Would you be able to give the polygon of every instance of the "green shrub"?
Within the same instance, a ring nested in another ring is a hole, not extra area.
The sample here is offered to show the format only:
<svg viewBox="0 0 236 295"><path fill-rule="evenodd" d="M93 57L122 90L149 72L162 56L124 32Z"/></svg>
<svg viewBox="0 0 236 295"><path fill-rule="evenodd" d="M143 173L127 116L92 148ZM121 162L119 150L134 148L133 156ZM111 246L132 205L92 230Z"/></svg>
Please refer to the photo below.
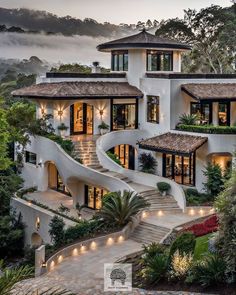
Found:
<svg viewBox="0 0 236 295"><path fill-rule="evenodd" d="M186 197L192 196L199 197L200 194L197 189L191 188L189 188L185 190L185 193Z"/></svg>
<svg viewBox="0 0 236 295"><path fill-rule="evenodd" d="M182 234L178 236L172 244L170 250L170 257L172 257L174 253L178 250L180 255L187 254L193 254L194 252L195 247L196 243L196 239L194 235L192 233L188 232L184 233L182 233Z"/></svg>
<svg viewBox="0 0 236 295"><path fill-rule="evenodd" d="M81 221L81 222L77 224L74 226L69 227L65 232L65 240L69 243L81 238L82 238L85 236L89 236L91 232L90 228L89 223L88 221Z"/></svg>
<svg viewBox="0 0 236 295"><path fill-rule="evenodd" d="M189 114L182 114L179 118L179 120L180 124L189 125L195 125L198 118L198 116L197 115Z"/></svg>
<svg viewBox="0 0 236 295"><path fill-rule="evenodd" d="M55 141L56 143L60 145L65 152L70 155L71 155L74 149L74 145L72 141L67 139L64 139L60 136L53 134L48 134L47 137L48 138L51 140Z"/></svg>
<svg viewBox="0 0 236 295"><path fill-rule="evenodd" d="M219 164L213 164L209 163L203 172L204 175L207 179L208 180L204 183L203 183L206 193L210 194L211 195L213 199L222 191L223 185L224 184L223 179L222 170Z"/></svg>
<svg viewBox="0 0 236 295"><path fill-rule="evenodd" d="M236 134L236 126L222 126L204 125L194 125L182 124L178 124L176 127L176 129L184 131L201 133L214 134Z"/></svg>
<svg viewBox="0 0 236 295"><path fill-rule="evenodd" d="M142 259L143 263L145 263L149 261L149 260L157 255L164 254L166 252L166 248L165 246L158 243L152 242L154 243L152 243L148 245L143 245L143 252Z"/></svg>
<svg viewBox="0 0 236 295"><path fill-rule="evenodd" d="M116 163L121 166L123 166L121 163L121 162L118 156L117 155L112 153L113 152L108 151L107 154L109 158L110 158Z"/></svg>
<svg viewBox="0 0 236 295"><path fill-rule="evenodd" d="M142 172L153 174L155 173L155 170L157 166L157 160L149 153L144 153L146 152L142 153L141 153L138 158L139 162L139 166L140 166Z"/></svg>
<svg viewBox="0 0 236 295"><path fill-rule="evenodd" d="M158 254L153 257L152 257L148 260L143 268L140 273L140 275L144 281L148 284L155 284L165 277L167 272L168 266L168 256L164 254Z"/></svg>
<svg viewBox="0 0 236 295"><path fill-rule="evenodd" d="M189 283L190 282L194 282L199 283L203 286L212 286L217 284L224 283L226 279L225 274L225 272L226 266L224 261L223 258L217 255L210 255L208 256L204 256L202 260L196 263L192 268L190 278L188 278Z"/></svg>
<svg viewBox="0 0 236 295"><path fill-rule="evenodd" d="M169 191L171 187L169 183L163 182L158 182L157 185L158 190L162 193L164 192L168 192Z"/></svg>
<svg viewBox="0 0 236 295"><path fill-rule="evenodd" d="M98 124L98 129L108 130L109 129L109 125L107 124L106 124L103 120L99 126Z"/></svg>
<svg viewBox="0 0 236 295"><path fill-rule="evenodd" d="M51 219L51 220L49 224L49 233L53 243L56 247L62 246L65 240L65 232L64 227L65 229L65 224L62 218L56 215Z"/></svg>

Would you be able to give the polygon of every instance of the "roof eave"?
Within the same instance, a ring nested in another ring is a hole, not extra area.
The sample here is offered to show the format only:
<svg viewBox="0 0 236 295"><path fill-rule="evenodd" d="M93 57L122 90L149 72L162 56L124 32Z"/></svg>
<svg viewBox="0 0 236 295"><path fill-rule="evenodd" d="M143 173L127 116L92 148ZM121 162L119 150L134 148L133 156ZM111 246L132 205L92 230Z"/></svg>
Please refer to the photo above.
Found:
<svg viewBox="0 0 236 295"><path fill-rule="evenodd" d="M108 44L104 43L97 46L97 50L100 51L105 52L109 52L113 50L124 49L162 49L173 50L188 51L192 50L191 46L190 46L186 44L173 44L163 43L159 44L153 43L129 43L121 44L123 43L112 44Z"/></svg>

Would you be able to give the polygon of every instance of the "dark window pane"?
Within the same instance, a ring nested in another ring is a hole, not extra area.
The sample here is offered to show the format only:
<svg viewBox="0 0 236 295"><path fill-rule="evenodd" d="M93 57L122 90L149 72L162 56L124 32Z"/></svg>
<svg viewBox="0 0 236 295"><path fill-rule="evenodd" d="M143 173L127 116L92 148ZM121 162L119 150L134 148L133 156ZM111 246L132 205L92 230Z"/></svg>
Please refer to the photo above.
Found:
<svg viewBox="0 0 236 295"><path fill-rule="evenodd" d="M173 71L172 66L173 52L165 52L152 50L148 50L147 53L147 71Z"/></svg>
<svg viewBox="0 0 236 295"><path fill-rule="evenodd" d="M147 96L147 122L155 123L159 123L159 97L155 96Z"/></svg>
<svg viewBox="0 0 236 295"><path fill-rule="evenodd" d="M25 161L28 163L32 163L30 164L36 165L37 163L37 155L34 153L27 151L25 153Z"/></svg>
<svg viewBox="0 0 236 295"><path fill-rule="evenodd" d="M112 70L115 71L127 71L128 69L128 51L113 51L112 54Z"/></svg>

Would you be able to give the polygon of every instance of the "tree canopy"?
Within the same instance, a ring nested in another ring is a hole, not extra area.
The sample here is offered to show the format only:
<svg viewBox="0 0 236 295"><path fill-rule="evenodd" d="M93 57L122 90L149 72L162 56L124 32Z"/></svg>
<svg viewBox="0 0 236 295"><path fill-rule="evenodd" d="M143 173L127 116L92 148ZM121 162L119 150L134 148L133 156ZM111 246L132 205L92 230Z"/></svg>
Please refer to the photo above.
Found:
<svg viewBox="0 0 236 295"><path fill-rule="evenodd" d="M190 54L186 54L183 61L183 65L185 72L233 73L234 72L236 37L234 33L236 30L236 15L232 8L223 8L219 6L214 5L197 11L193 9L184 10L184 19L175 18L160 22L156 35L177 40L192 45L193 50Z"/></svg>

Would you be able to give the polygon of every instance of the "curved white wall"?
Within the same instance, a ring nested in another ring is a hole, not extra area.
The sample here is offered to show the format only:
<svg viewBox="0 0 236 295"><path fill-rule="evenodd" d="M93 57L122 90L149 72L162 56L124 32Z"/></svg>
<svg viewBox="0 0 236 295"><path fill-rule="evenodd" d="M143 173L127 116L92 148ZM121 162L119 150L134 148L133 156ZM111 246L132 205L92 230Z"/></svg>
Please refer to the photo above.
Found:
<svg viewBox="0 0 236 295"><path fill-rule="evenodd" d="M173 196L178 203L179 207L184 210L186 206L186 201L184 192L181 186L173 181L166 178L137 171L126 169L117 164L107 156L106 151L113 147L117 145L123 144L127 144L135 146L138 141L145 137L143 131L137 130L125 130L123 131L117 131L109 133L100 137L97 141L97 153L99 160L105 168L114 171L121 173L126 176L131 180L138 183L156 188L157 182L163 181L169 183L171 186L170 194Z"/></svg>
<svg viewBox="0 0 236 295"><path fill-rule="evenodd" d="M71 179L80 181L100 187L104 187L110 191L127 190L132 190L128 184L114 177L105 175L99 172L82 165L73 159L56 143L46 138L37 136L31 138L31 144L27 146L26 150L33 152L37 154L37 162L44 163L41 167L36 168L35 166L26 164L26 166L23 170L23 176L28 182L27 187L31 181L33 185L37 185L39 190L43 191L47 189L47 165L43 165L50 161L54 162L63 181L68 187L70 190L69 184L71 183Z"/></svg>

